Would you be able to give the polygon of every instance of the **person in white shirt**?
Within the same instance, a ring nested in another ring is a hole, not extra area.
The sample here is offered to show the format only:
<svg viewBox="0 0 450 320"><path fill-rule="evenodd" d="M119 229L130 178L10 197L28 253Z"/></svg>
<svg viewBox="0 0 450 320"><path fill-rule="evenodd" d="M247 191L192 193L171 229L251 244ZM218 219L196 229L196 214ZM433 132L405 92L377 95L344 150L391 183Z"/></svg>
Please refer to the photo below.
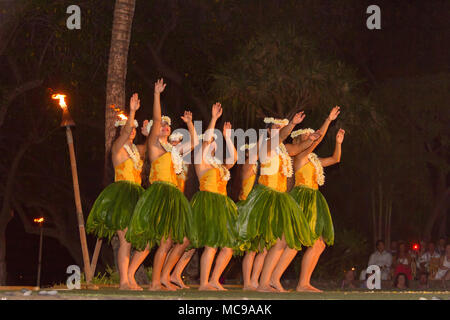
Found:
<svg viewBox="0 0 450 320"><path fill-rule="evenodd" d="M377 265L380 267L381 271L381 280L390 280L390 270L392 262L392 256L389 252L385 251L385 246L383 241L379 239L376 243L377 250L371 255L369 259L368 266L373 265Z"/></svg>
<svg viewBox="0 0 450 320"><path fill-rule="evenodd" d="M440 256L439 252L435 250L435 245L431 240L428 244L428 248L427 252L423 255L423 259L424 259L426 263L425 265L429 274L429 276L430 280L434 280L438 269L440 260Z"/></svg>

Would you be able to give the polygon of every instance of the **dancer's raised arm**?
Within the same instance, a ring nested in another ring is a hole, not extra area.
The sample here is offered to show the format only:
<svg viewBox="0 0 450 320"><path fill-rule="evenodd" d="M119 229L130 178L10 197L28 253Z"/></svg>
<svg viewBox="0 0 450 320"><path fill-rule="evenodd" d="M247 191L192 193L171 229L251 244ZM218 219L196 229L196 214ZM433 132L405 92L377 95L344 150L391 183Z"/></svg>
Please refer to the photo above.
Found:
<svg viewBox="0 0 450 320"><path fill-rule="evenodd" d="M275 142L278 138L278 143L281 143L289 136L296 125L302 122L305 117L304 112L302 111L300 112L295 114L293 118L290 120L288 124L280 128L278 132L272 135L272 131L266 142L262 141L262 143L267 143L267 153L270 157L272 148L271 147L271 143L272 139L275 139ZM278 128L273 128L276 129Z"/></svg>
<svg viewBox="0 0 450 320"><path fill-rule="evenodd" d="M187 154L189 152L197 146L199 142L198 136L192 121L192 113L189 111L185 111L183 116L181 116L181 119L186 123L190 136L190 141L187 141L179 145L179 152L183 155Z"/></svg>
<svg viewBox="0 0 450 320"><path fill-rule="evenodd" d="M340 112L340 108L339 106L335 106L330 112L329 116L326 119L319 130L322 132L321 136L316 142L316 146L321 142L326 134L327 131L329 126L333 120L334 121L336 119Z"/></svg>
<svg viewBox="0 0 450 320"><path fill-rule="evenodd" d="M113 143L111 149L113 155L118 153L120 150L128 140L132 131L134 126L135 116L136 111L140 108L140 101L138 98L138 94L134 93L130 99L130 112L127 120L125 125L121 131L120 135Z"/></svg>
<svg viewBox="0 0 450 320"><path fill-rule="evenodd" d="M214 134L214 129L217 121L220 117L222 114L223 109L222 111L221 103L217 102L212 106L212 108L211 119L203 137L203 140L202 145L204 152L206 147L210 142Z"/></svg>
<svg viewBox="0 0 450 320"><path fill-rule="evenodd" d="M332 165L340 162L341 154L341 145L344 139L345 131L346 130L340 129L338 130L336 137L336 141L335 150L332 156L331 157L323 158L319 158L321 163L323 167L331 166Z"/></svg>
<svg viewBox="0 0 450 320"><path fill-rule="evenodd" d="M308 139L305 140L298 143L286 144L286 149L291 157L294 156L301 154L305 154L306 155L311 152L317 145L317 141L321 138L322 134L320 130L317 130L317 131L309 135Z"/></svg>
<svg viewBox="0 0 450 320"><path fill-rule="evenodd" d="M237 160L237 151L231 138L231 127L232 127L230 122L225 122L223 129L223 134L226 144L226 152L229 156L225 159L224 165L227 169L231 169L233 167Z"/></svg>
<svg viewBox="0 0 450 320"><path fill-rule="evenodd" d="M154 95L153 112L152 116L153 124L150 130L149 136L147 140L149 148L157 143L157 139L159 132L161 128L161 110L160 95L164 90L166 86L163 81L163 79L159 79L155 84L154 91Z"/></svg>

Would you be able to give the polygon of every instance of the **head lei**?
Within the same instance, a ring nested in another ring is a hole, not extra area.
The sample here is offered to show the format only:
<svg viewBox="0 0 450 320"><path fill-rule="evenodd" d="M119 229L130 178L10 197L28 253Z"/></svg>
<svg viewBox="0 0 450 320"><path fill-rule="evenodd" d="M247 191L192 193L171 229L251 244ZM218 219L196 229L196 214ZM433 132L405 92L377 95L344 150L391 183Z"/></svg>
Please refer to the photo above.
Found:
<svg viewBox="0 0 450 320"><path fill-rule="evenodd" d="M127 123L128 117L123 114L119 114L120 120L116 120L115 123L115 127L123 126ZM134 127L136 128L138 127L138 123L137 120L134 120Z"/></svg>
<svg viewBox="0 0 450 320"><path fill-rule="evenodd" d="M252 143L250 144L246 144L240 147L241 152L242 151L249 150L256 146L256 143Z"/></svg>
<svg viewBox="0 0 450 320"><path fill-rule="evenodd" d="M169 141L173 142L174 141L181 141L183 139L183 135L181 133L177 132L176 133L172 133L169 137Z"/></svg>
<svg viewBox="0 0 450 320"><path fill-rule="evenodd" d="M291 138L294 138L300 135L305 134L313 134L315 132L314 129L308 128L304 129L300 129L292 132L291 134Z"/></svg>
<svg viewBox="0 0 450 320"><path fill-rule="evenodd" d="M268 124L273 123L271 124L283 125L285 126L289 124L289 120L287 119L280 119L271 117L267 117L265 118L264 119L264 123Z"/></svg>
<svg viewBox="0 0 450 320"><path fill-rule="evenodd" d="M205 138L205 134L202 134L198 136L199 141L200 140L203 140ZM217 140L217 134L215 133L213 133L212 136L214 138L214 140ZM209 135L210 136L211 138L211 135Z"/></svg>
<svg viewBox="0 0 450 320"><path fill-rule="evenodd" d="M170 117L166 116L162 116L161 118L161 122L166 122L169 126L171 125L171 121ZM148 135L153 124L153 120L150 120L148 123L146 129Z"/></svg>

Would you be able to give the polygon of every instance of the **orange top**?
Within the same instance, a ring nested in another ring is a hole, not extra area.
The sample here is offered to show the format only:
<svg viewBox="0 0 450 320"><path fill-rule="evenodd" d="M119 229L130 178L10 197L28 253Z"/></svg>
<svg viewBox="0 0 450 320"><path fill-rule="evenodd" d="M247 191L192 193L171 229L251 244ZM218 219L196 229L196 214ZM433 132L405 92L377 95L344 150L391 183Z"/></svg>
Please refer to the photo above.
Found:
<svg viewBox="0 0 450 320"><path fill-rule="evenodd" d="M187 173L188 172L183 169L183 172L177 175L177 183L178 189L182 192L184 192L186 179Z"/></svg>
<svg viewBox="0 0 450 320"><path fill-rule="evenodd" d="M309 161L306 164L295 172L295 186L306 186L313 189L318 189L317 178L316 170L314 165Z"/></svg>
<svg viewBox="0 0 450 320"><path fill-rule="evenodd" d="M212 168L205 172L202 176L199 181L200 184L199 189L201 191L207 191L221 194L226 196L227 194L226 188L227 184L228 181L224 181L220 176L220 170L217 168Z"/></svg>
<svg viewBox="0 0 450 320"><path fill-rule="evenodd" d="M151 167L149 178L150 183L158 181L167 182L177 186L177 176L173 166L172 157L170 152L166 152L158 158L152 162Z"/></svg>
<svg viewBox="0 0 450 320"><path fill-rule="evenodd" d="M129 157L128 159L118 165L114 168L115 170L115 181L130 181L136 183L140 185L141 183L141 170L137 170L134 166L133 160ZM140 160L141 162L141 166L142 164L142 160Z"/></svg>
<svg viewBox="0 0 450 320"><path fill-rule="evenodd" d="M253 174L247 178L243 180L242 185L241 191L239 195L239 200L246 200L253 187L255 179L256 179L256 174Z"/></svg>
<svg viewBox="0 0 450 320"><path fill-rule="evenodd" d="M282 160L280 155L276 156L273 156L270 160L265 163L261 163L261 174L259 178L258 183L276 190L280 192L286 192L287 188L287 177L282 173L281 168ZM268 172L268 174L264 174L264 171Z"/></svg>

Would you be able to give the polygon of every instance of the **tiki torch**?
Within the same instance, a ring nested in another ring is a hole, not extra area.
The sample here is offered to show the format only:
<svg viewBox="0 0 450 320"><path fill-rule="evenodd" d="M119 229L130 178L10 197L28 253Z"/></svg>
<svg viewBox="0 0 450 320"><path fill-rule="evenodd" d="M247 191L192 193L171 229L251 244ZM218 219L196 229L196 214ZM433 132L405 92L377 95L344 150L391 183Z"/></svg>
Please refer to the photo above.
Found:
<svg viewBox="0 0 450 320"><path fill-rule="evenodd" d="M40 238L39 253L38 262L37 281L37 288L40 288L41 267L42 263L42 253L43 233L43 226L44 218L42 217L40 218L34 219L34 222L38 224L40 229Z"/></svg>
<svg viewBox="0 0 450 320"><path fill-rule="evenodd" d="M53 94L51 99L58 99L63 112L61 124L61 127L66 127L66 134L70 157L71 166L73 182L74 194L78 224L83 258L85 272L85 276L87 284L89 285L92 278L89 255L88 251L87 244L84 220L81 203L77 170L76 161L73 143L73 139L72 132L70 127L75 125L75 124L71 117L67 106L64 99L66 95L58 94Z"/></svg>

